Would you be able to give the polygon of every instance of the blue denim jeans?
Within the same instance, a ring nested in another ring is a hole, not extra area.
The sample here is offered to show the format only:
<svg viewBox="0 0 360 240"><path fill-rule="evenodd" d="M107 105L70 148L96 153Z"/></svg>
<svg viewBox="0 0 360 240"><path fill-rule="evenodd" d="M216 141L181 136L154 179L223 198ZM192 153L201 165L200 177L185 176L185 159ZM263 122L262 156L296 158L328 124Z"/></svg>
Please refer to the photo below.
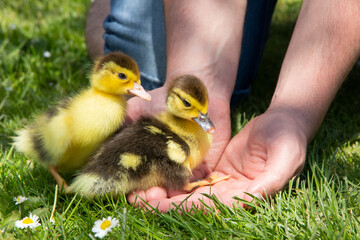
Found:
<svg viewBox="0 0 360 240"><path fill-rule="evenodd" d="M105 53L119 50L133 57L138 63L141 73L141 81L145 89L151 90L162 86L165 80L166 68L166 48L165 29L163 4L161 0L111 0L111 11L109 16L105 19L104 24L105 32L104 36L105 44ZM237 79L231 101L231 106L234 107L239 102L250 94L251 82L255 79L258 68L263 54L265 43L268 37L269 29L272 16L276 2L276 0L248 0L244 26L241 53L237 75Z"/></svg>

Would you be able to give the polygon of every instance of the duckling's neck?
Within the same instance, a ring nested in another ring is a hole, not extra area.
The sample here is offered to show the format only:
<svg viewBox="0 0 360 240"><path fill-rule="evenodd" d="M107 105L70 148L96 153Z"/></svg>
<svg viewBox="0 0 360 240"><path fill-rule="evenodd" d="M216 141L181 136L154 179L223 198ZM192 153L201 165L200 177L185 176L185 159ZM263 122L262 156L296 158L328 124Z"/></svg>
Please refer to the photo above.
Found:
<svg viewBox="0 0 360 240"><path fill-rule="evenodd" d="M194 121L180 118L168 112L165 112L159 116L160 121L164 122L169 126L171 130L184 140L190 147L190 156L184 164L190 171L199 165L204 158L210 148L212 137L208 134Z"/></svg>
<svg viewBox="0 0 360 240"><path fill-rule="evenodd" d="M185 138L191 136L191 135L196 136L200 133L203 132L202 128L194 121L188 120L174 115L168 112L165 112L159 116L160 120L163 122L168 124L172 131L173 131L180 136L185 137Z"/></svg>
<svg viewBox="0 0 360 240"><path fill-rule="evenodd" d="M94 94L107 98L111 98L123 101L126 101L126 99L124 95L121 95L113 94L100 90L96 88L90 88L90 91Z"/></svg>

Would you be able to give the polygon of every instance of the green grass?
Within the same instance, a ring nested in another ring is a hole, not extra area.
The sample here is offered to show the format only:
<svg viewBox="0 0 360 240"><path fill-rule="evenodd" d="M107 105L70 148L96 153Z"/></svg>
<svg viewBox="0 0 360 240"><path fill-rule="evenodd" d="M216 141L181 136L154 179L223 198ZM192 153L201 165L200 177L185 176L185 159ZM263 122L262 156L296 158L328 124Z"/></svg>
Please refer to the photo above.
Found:
<svg viewBox="0 0 360 240"><path fill-rule="evenodd" d="M103 217L111 216L119 219L121 226L112 231L109 238L140 239L317 239L360 239L360 233L360 187L359 183L360 159L360 100L358 95L360 88L360 66L355 66L330 108L325 120L316 137L308 148L307 162L302 175L290 182L288 187L271 200L254 205L248 209L226 207L213 198L219 212L205 206L208 213L204 215L204 209L193 209L192 214L178 210L163 214L141 210L126 203L125 197L89 201L76 196L58 195L55 213L55 226L49 223L55 196L55 184L47 170L14 151L11 145L11 137L18 128L29 122L34 115L47 108L58 99L70 94L88 84L87 75L90 64L86 51L84 36L85 16L91 0L52 0L48 1L12 0L1 0L0 5L0 220L0 230L4 228L4 233L0 234L1 239L90 239L91 229L95 221ZM233 133L237 132L254 116L263 112L269 104L279 71L301 3L297 0L280 0L277 6L267 47L257 80L254 85L252 95L232 113ZM14 222L30 213L40 216L42 225L35 230L28 231L14 228ZM12 198L19 195L25 195L30 199L19 206L15 206ZM52 57L46 59L43 55L44 51L49 51Z"/></svg>

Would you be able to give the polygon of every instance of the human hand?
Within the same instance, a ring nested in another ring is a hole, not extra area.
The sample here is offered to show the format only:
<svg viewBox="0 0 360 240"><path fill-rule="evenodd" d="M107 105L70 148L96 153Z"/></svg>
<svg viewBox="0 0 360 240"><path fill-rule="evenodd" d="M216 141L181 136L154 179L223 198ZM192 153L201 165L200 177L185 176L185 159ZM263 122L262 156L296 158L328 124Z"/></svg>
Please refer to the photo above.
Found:
<svg viewBox="0 0 360 240"><path fill-rule="evenodd" d="M183 204L190 207L194 204L201 205L200 199L206 203L210 201L202 195L203 193L214 194L225 204L230 205L236 200L232 199L235 195L246 200L251 201L251 197L246 193L249 193L259 197L267 195L271 195L282 189L292 177L300 173L303 167L305 160L307 142L306 137L296 119L288 110L276 109L278 110L270 110L250 121L230 142L227 146L224 153L221 158L219 163L210 175L217 174L221 176L229 174L232 178L225 182L220 182L210 187L208 186L199 188L191 195L185 193L173 192L164 193L161 188L154 188L150 191L142 192L138 192L137 204L141 203L140 198L144 199L150 206L157 207L161 211L165 211L175 206L170 203L180 204L184 199L189 198ZM132 195L130 203L135 201L136 195ZM140 206L146 206L146 204L140 204Z"/></svg>
<svg viewBox="0 0 360 240"><path fill-rule="evenodd" d="M300 174L305 162L307 143L307 139L300 124L290 109L269 109L263 114L250 121L232 140L227 147L216 170L225 174L230 174L235 181L231 185L231 190L227 190L221 195L226 202L231 202L234 193L246 200L253 200L246 192L256 196L259 198L270 196L279 191L295 176Z"/></svg>

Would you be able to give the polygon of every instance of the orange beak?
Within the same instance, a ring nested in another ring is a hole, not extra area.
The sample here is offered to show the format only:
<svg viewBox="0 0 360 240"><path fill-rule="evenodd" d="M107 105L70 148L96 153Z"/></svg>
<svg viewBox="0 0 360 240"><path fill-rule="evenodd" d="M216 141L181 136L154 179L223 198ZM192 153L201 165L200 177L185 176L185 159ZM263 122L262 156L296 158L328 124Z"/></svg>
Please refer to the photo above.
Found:
<svg viewBox="0 0 360 240"><path fill-rule="evenodd" d="M151 95L146 92L142 86L136 83L134 83L134 85L133 89L128 90L128 93L139 97L142 99L147 100L145 101L150 101L152 100Z"/></svg>

